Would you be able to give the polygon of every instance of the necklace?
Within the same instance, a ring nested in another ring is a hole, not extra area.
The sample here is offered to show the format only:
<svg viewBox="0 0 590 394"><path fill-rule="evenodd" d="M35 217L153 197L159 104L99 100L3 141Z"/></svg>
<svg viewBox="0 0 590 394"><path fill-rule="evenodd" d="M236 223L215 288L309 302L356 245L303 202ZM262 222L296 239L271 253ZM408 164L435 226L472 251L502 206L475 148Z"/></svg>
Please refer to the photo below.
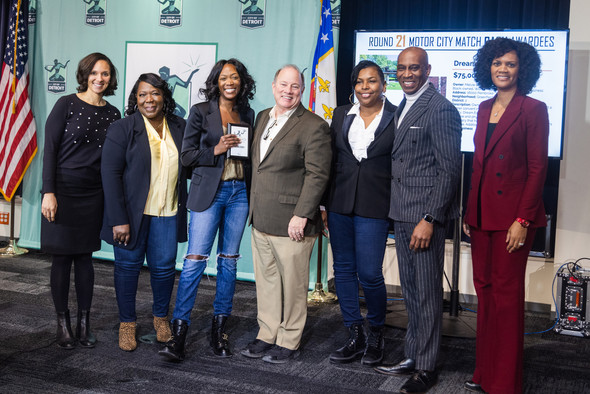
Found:
<svg viewBox="0 0 590 394"><path fill-rule="evenodd" d="M503 107L499 104L497 105L501 108L497 109L497 111L492 115L495 117L497 117L500 112L505 110L505 107Z"/></svg>

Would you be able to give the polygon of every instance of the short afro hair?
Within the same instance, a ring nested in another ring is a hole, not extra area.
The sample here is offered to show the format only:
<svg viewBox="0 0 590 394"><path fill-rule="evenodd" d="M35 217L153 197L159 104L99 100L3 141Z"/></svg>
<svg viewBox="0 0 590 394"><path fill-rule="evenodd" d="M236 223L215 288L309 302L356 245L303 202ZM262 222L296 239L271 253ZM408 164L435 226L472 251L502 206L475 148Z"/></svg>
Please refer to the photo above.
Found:
<svg viewBox="0 0 590 394"><path fill-rule="evenodd" d="M506 38L499 37L487 41L478 51L474 57L474 78L479 87L484 90L490 89L497 90L491 79L491 67L493 60L509 52L514 51L516 52L519 62L517 85L517 90L523 94L529 94L536 84L540 76L541 68L541 62L538 54L534 47L527 43Z"/></svg>

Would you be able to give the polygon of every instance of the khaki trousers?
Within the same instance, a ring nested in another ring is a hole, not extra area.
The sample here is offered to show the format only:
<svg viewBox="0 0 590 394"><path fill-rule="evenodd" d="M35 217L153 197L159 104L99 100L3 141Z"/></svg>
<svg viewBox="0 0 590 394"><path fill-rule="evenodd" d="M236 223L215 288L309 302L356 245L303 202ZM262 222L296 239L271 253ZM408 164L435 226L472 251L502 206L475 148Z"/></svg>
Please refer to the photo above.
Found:
<svg viewBox="0 0 590 394"><path fill-rule="evenodd" d="M317 236L306 236L304 240L300 242L292 241L289 237L268 235L252 228L252 247L257 299L257 317L259 328L257 339L289 349L293 350L299 347L307 315L307 295L309 284L309 267L312 250Z"/></svg>

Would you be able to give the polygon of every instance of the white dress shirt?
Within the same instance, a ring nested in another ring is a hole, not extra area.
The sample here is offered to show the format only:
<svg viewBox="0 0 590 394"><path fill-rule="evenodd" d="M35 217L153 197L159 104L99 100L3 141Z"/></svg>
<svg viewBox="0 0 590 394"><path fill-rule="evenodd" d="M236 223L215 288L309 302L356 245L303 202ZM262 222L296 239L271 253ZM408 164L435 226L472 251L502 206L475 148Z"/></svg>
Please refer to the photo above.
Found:
<svg viewBox="0 0 590 394"><path fill-rule="evenodd" d="M289 118L294 112L297 107L287 111L281 115L276 116L276 104L271 110L269 114L269 120L267 124L261 137L260 144L260 160L262 161L264 158L272 141L277 135L285 124Z"/></svg>
<svg viewBox="0 0 590 394"><path fill-rule="evenodd" d="M350 127L348 137L352 152L355 157L359 162L363 159L367 159L367 150L369 146L374 140L376 130L382 118L384 107L384 103L382 106L380 111L369 125L365 129L365 123L360 114L360 106L358 102L353 105L353 106L346 115L356 115ZM383 104L385 100L383 96Z"/></svg>

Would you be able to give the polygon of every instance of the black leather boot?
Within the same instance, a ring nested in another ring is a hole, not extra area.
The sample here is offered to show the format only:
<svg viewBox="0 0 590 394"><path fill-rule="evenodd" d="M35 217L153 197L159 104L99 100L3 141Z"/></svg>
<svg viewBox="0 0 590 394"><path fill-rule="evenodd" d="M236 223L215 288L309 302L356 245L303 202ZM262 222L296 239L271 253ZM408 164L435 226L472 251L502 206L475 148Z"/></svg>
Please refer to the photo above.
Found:
<svg viewBox="0 0 590 394"><path fill-rule="evenodd" d="M368 333L367 342L367 346L363 356L361 360L361 364L369 366L374 366L378 364L382 361L383 357L384 349L383 326L379 327L370 326Z"/></svg>
<svg viewBox="0 0 590 394"><path fill-rule="evenodd" d="M363 326L361 323L354 323L349 328L350 335L346 344L330 354L330 362L335 363L346 363L351 362L359 358L364 353L366 346L366 338Z"/></svg>
<svg viewBox="0 0 590 394"><path fill-rule="evenodd" d="M76 347L76 341L72 333L71 326L69 310L63 312L57 312L57 325L56 342L58 346L63 349L72 349Z"/></svg>
<svg viewBox="0 0 590 394"><path fill-rule="evenodd" d="M81 346L87 348L91 348L95 347L97 341L95 336L90 332L90 326L89 317L90 311L84 310L78 310L76 332L76 336Z"/></svg>
<svg viewBox="0 0 590 394"><path fill-rule="evenodd" d="M229 316L223 315L217 315L212 318L211 340L211 344L214 354L220 357L230 357L233 355L230 349L228 340L229 338L225 330L225 325Z"/></svg>
<svg viewBox="0 0 590 394"><path fill-rule="evenodd" d="M183 361L185 357L185 342L188 330L188 322L178 319L174 319L170 324L171 324L172 337L159 352L159 354L173 361Z"/></svg>

